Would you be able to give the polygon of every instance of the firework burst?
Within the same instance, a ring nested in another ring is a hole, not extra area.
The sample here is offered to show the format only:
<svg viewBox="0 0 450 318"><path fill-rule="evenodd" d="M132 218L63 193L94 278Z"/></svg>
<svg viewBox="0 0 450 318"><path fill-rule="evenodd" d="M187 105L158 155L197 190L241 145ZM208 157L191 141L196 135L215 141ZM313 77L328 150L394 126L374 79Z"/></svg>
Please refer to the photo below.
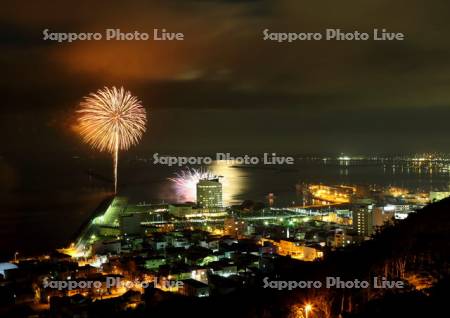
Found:
<svg viewBox="0 0 450 318"><path fill-rule="evenodd" d="M199 181L203 179L214 179L219 178L211 172L205 169L201 169L187 168L187 169L175 174L175 177L171 178L168 178L173 184L176 193L178 197L183 201L196 202L196 186Z"/></svg>
<svg viewBox="0 0 450 318"><path fill-rule="evenodd" d="M113 155L114 165L114 187L116 193L117 191L117 178L118 156L119 150L126 150L138 143L146 129L146 112L139 99L131 94L122 87L119 89L115 87L110 88L106 87L85 97L80 105L78 121L79 131L84 141L96 149L102 151L107 151Z"/></svg>

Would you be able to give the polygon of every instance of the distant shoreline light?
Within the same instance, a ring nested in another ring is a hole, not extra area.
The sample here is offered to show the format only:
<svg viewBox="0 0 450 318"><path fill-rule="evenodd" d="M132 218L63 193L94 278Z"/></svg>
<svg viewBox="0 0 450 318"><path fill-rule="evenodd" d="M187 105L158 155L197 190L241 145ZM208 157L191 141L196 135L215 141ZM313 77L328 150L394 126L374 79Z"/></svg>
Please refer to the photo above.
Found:
<svg viewBox="0 0 450 318"><path fill-rule="evenodd" d="M263 153L262 157L246 155L240 156L234 156L229 153L216 153L215 158L210 156L162 156L158 153L153 153L153 164L158 165L177 166L181 167L187 165L211 165L215 161L221 161L231 165L235 164L250 165L256 165L260 164L267 165L293 165L295 162L294 157L290 156L280 156L275 153Z"/></svg>

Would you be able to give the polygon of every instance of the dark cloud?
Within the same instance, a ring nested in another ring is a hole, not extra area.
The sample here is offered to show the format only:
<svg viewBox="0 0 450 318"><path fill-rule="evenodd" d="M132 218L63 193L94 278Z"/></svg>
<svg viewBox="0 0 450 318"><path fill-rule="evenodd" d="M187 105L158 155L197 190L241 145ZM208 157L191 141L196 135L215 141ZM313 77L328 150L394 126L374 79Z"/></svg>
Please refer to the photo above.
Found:
<svg viewBox="0 0 450 318"><path fill-rule="evenodd" d="M431 125L433 116L439 122L450 115L450 44L447 40L450 29L448 1L440 0L429 3L417 0L392 2L385 0L363 4L359 1L280 1L175 1L157 4L147 1L114 2L110 1L42 1L4 4L0 16L3 74L0 83L4 90L2 129L25 144L29 141L28 132L33 130L35 139L42 135L58 142L49 144L71 151L77 141L69 133L74 108L84 94L104 85L124 85L142 98L155 122L140 149L146 151L155 147L220 151L222 147L241 149L279 148L287 150L325 152L348 148L352 151L367 152L431 150L450 150L439 138L450 132L446 125L437 126ZM99 41L68 43L54 43L42 40L42 30L47 29L57 32L101 32L106 28L120 28L124 31L139 30L150 33L154 27L183 32L186 40L182 42L115 42ZM360 30L370 32L376 27L406 33L406 40L401 42L369 41L365 42L333 41L282 43L263 41L262 31L267 28L275 32L321 32L328 28L339 28L346 31ZM20 145L5 141L12 150L20 152ZM396 141L393 145L385 144L386 137Z"/></svg>

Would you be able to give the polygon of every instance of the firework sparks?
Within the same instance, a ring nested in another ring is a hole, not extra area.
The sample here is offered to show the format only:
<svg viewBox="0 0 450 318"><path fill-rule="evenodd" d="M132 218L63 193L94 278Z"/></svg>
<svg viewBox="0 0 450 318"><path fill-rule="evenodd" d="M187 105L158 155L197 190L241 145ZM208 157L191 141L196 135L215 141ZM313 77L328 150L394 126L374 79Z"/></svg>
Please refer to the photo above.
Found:
<svg viewBox="0 0 450 318"><path fill-rule="evenodd" d="M183 201L196 202L196 186L199 181L203 179L214 179L219 178L208 170L202 169L187 168L187 169L175 174L175 178L167 178L172 181L177 195L179 199Z"/></svg>
<svg viewBox="0 0 450 318"><path fill-rule="evenodd" d="M119 150L126 150L138 143L146 129L146 112L139 99L132 95L122 87L119 89L115 87L109 88L106 87L86 96L80 105L78 121L79 131L84 141L92 147L101 151L107 151L113 155L114 167L114 187L116 193L117 191L117 178L118 156Z"/></svg>

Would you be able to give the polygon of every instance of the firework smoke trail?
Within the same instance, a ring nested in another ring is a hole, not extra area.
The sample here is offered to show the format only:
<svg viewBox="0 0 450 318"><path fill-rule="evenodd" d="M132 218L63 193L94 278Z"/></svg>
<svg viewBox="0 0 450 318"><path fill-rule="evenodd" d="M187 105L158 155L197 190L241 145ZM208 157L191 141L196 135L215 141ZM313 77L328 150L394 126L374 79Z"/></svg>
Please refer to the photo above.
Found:
<svg viewBox="0 0 450 318"><path fill-rule="evenodd" d="M201 169L187 168L187 169L175 174L175 178L168 178L173 184L177 195L181 200L185 201L196 202L196 186L199 181L203 179L214 179L219 177L211 172L205 169Z"/></svg>
<svg viewBox="0 0 450 318"><path fill-rule="evenodd" d="M112 154L114 163L114 185L115 193L117 193L118 165L118 156L120 150L126 150L138 143L146 129L146 112L139 99L132 95L122 87L119 89L115 87L110 88L106 87L85 97L80 105L78 121L78 125L79 131L84 141L92 147L100 151L106 151Z"/></svg>

